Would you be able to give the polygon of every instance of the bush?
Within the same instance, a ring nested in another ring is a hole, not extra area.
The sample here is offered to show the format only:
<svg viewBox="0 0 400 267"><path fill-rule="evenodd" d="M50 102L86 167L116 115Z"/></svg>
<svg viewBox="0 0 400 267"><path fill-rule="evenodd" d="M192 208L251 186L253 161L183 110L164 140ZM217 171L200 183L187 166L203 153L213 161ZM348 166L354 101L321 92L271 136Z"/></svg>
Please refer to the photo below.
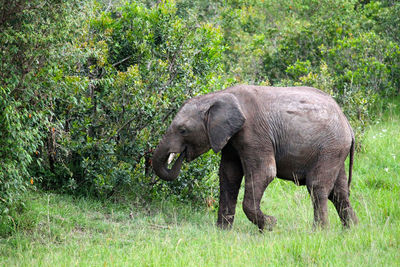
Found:
<svg viewBox="0 0 400 267"><path fill-rule="evenodd" d="M37 169L42 178L42 185L48 189L60 189L69 192L106 197L125 191L135 192L140 197L148 197L171 192L182 191L181 184L191 187L181 196L194 199L204 194L208 189L201 187L202 193L196 192L193 185L200 179L212 175L213 167L205 171L204 162L216 164L211 154L194 164L180 177L181 185L174 183L158 183L151 170L151 160L152 152L178 109L185 99L221 88L221 54L224 48L222 44L220 30L207 23L198 24L184 21L177 16L177 10L173 2L166 1L148 8L141 4L135 3L125 4L120 7L91 19L87 35L82 37L85 41L77 43L79 58L72 69L59 69L59 74L56 81L60 86L54 108L53 144L51 150L52 163Z"/></svg>
<svg viewBox="0 0 400 267"><path fill-rule="evenodd" d="M357 140L361 141L365 127L373 121L377 103L380 98L385 98L398 93L400 76L399 68L400 64L400 52L399 45L390 39L376 33L373 29L379 28L376 21L371 20L372 13L381 16L383 11L381 5L372 2L361 9L354 9L354 3L336 1L323 1L307 21L282 33L283 37L278 43L276 51L264 53L264 74L269 82L276 85L307 85L316 87L332 95L342 107L356 131ZM326 9L335 4L339 7L330 13L328 18Z"/></svg>
<svg viewBox="0 0 400 267"><path fill-rule="evenodd" d="M43 146L48 132L48 114L46 110L51 106L54 100L53 96L56 88L52 83L53 71L61 60L60 48L67 37L75 31L70 31L75 20L70 17L71 10L78 10L75 0L67 2L60 0L36 1L20 0L16 1L1 1L0 10L1 15L0 22L0 55L1 59L0 70L0 198L0 236L11 232L14 226L14 214L24 206L23 195L28 187L37 182L36 178L30 174L31 163L40 164L39 148Z"/></svg>

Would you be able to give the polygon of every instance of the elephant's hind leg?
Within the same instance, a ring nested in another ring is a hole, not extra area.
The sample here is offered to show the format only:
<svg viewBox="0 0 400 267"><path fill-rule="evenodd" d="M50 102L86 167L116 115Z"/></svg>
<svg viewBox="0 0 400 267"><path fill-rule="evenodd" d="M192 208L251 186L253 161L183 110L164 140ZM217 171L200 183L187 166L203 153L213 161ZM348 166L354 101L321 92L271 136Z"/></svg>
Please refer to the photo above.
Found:
<svg viewBox="0 0 400 267"><path fill-rule="evenodd" d="M220 182L220 195L218 215L217 225L222 228L230 228L233 224L237 199L238 194L243 176L243 171L240 159L235 149L232 146L228 145L223 148L219 172Z"/></svg>
<svg viewBox="0 0 400 267"><path fill-rule="evenodd" d="M320 226L324 228L324 227L328 226L329 222L328 223L327 203L328 197L326 191L323 187L315 186L311 186L313 187L307 187L311 197L313 205L314 213L314 227L318 227Z"/></svg>
<svg viewBox="0 0 400 267"><path fill-rule="evenodd" d="M324 228L328 226L328 214L327 207L328 195L332 189L338 173L337 168L332 168L332 166L326 166L326 164L319 164L307 174L306 182L307 188L310 194L313 205L314 213L314 227L322 227Z"/></svg>
<svg viewBox="0 0 400 267"><path fill-rule="evenodd" d="M330 199L334 205L342 222L343 226L348 227L352 224L350 223L356 224L359 222L352 207L349 200L349 193L348 182L345 170L344 163L343 165L336 181L332 191L329 196L329 200Z"/></svg>

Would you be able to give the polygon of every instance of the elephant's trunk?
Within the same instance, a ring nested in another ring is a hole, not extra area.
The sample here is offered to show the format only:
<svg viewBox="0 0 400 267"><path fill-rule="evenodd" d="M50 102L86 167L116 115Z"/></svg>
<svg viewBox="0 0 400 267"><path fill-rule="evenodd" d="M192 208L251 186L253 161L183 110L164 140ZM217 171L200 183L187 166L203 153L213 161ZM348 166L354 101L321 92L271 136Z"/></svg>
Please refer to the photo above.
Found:
<svg viewBox="0 0 400 267"><path fill-rule="evenodd" d="M168 169L168 160L170 156L170 154L168 148L162 143L159 145L154 152L152 160L152 165L155 172L157 176L164 180L169 181L175 180L179 174L183 160L185 156L185 150L183 151L173 165L171 169Z"/></svg>

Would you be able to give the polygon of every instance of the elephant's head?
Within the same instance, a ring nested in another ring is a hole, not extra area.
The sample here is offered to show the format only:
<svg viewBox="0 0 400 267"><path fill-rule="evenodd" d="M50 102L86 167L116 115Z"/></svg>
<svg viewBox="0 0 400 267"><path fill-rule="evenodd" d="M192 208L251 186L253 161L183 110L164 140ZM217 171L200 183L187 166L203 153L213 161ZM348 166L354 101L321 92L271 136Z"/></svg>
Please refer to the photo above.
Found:
<svg viewBox="0 0 400 267"><path fill-rule="evenodd" d="M161 179L170 181L176 179L179 174L184 157L189 162L212 148L215 153L219 152L227 143L232 136L241 129L245 121L245 117L237 99L233 94L221 92L193 98L184 104L176 115L163 138L154 152L152 162L154 171ZM175 155L180 153L181 154L170 169L168 167Z"/></svg>

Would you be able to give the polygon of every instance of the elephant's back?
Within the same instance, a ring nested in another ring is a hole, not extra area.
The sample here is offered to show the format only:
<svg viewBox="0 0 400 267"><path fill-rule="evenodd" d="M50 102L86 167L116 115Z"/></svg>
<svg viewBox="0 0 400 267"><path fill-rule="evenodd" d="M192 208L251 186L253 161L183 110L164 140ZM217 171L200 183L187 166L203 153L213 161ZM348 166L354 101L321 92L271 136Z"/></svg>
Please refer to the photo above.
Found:
<svg viewBox="0 0 400 267"><path fill-rule="evenodd" d="M345 157L350 150L353 133L345 116L337 103L330 95L312 87L270 87L248 86L236 86L228 90L235 95L243 105L244 111L251 126L246 127L247 131L254 133L259 137L264 134L266 138L254 138L258 140L264 140L257 145L262 146L269 143L273 144L277 167L278 177L292 180L295 175L300 182L310 164L317 161L321 154L328 158Z"/></svg>
<svg viewBox="0 0 400 267"><path fill-rule="evenodd" d="M315 88L309 87L277 87L259 86L240 85L226 89L227 91L235 94L242 106L244 111L250 117L259 117L259 121L270 118L275 120L278 117L293 127L301 129L304 127L309 128L309 126L330 128L330 126L348 128L347 120L338 104L330 95Z"/></svg>
<svg viewBox="0 0 400 267"><path fill-rule="evenodd" d="M279 139L286 138L288 143L292 140L307 143L313 142L323 147L328 141L328 145L343 145L347 146L351 144L352 135L352 131L346 117L337 103L330 95L311 87L273 87L259 86L240 85L226 89L226 91L235 94L242 106L243 110L250 123L254 125L256 131L262 133L268 132L274 138Z"/></svg>

